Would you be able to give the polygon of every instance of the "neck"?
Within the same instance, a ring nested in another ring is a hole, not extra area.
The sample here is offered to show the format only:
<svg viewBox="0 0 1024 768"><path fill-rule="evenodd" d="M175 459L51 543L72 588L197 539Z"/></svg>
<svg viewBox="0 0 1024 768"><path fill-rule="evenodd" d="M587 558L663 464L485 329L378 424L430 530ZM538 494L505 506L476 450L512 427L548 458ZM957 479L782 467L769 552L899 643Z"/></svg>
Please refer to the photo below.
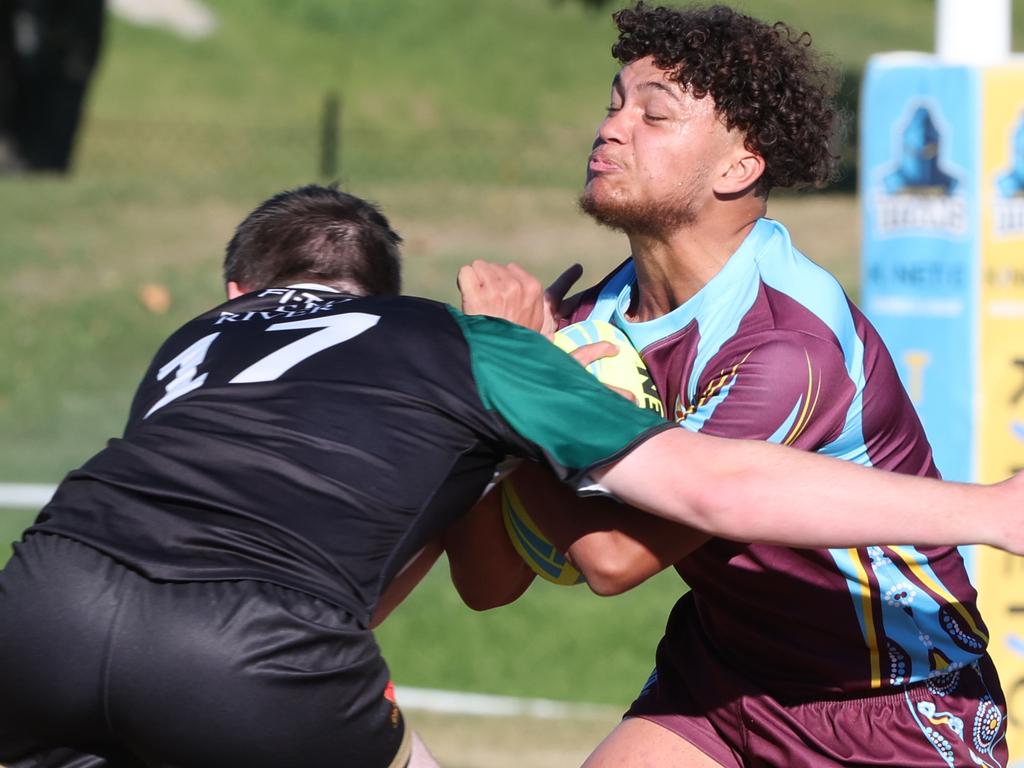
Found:
<svg viewBox="0 0 1024 768"><path fill-rule="evenodd" d="M629 234L629 240L637 276L637 286L628 319L640 322L654 319L670 312L690 299L718 274L752 229L757 221L765 212L765 206L741 216L693 223L664 234L650 235Z"/></svg>

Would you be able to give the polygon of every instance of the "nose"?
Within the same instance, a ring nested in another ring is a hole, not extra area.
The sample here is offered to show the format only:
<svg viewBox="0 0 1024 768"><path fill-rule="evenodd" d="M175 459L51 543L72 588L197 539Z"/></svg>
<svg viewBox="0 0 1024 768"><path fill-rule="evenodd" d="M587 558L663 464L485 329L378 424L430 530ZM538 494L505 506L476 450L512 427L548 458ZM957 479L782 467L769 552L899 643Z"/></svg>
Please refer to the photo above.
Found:
<svg viewBox="0 0 1024 768"><path fill-rule="evenodd" d="M595 144L610 143L625 144L628 134L628 119L626 114L626 110L623 108L616 111L609 112L598 128Z"/></svg>

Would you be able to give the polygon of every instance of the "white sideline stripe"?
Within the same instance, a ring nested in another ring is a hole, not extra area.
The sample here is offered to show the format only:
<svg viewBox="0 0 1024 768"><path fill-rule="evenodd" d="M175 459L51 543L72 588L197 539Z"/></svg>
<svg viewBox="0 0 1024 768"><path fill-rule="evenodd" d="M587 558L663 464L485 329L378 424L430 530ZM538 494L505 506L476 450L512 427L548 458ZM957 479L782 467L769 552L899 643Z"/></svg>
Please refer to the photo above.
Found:
<svg viewBox="0 0 1024 768"><path fill-rule="evenodd" d="M411 710L421 710L447 714L493 716L521 716L543 718L601 718L614 717L615 707L591 704L451 691L400 686L396 686L396 697L400 707ZM42 507L49 501L56 489L56 485L36 484L0 483L0 508L22 508L29 509Z"/></svg>
<svg viewBox="0 0 1024 768"><path fill-rule="evenodd" d="M448 714L494 716L522 716L553 719L574 717L581 718L603 718L614 717L617 709L611 706L504 696L395 686L397 704L403 709L428 711Z"/></svg>
<svg viewBox="0 0 1024 768"><path fill-rule="evenodd" d="M0 483L0 509L7 508L25 508L29 509L42 507L49 501L56 489L56 485L42 484L32 484Z"/></svg>

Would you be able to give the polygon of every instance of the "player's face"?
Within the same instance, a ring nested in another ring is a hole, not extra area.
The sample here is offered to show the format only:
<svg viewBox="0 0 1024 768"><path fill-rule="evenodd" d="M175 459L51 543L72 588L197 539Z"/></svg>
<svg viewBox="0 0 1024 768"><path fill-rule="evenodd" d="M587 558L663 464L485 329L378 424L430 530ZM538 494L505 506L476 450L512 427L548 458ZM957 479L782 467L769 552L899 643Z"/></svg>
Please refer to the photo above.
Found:
<svg viewBox="0 0 1024 768"><path fill-rule="evenodd" d="M714 182L723 160L741 139L726 128L716 114L711 96L696 100L648 57L625 66L614 79L607 115L599 128L588 163L587 182L580 200L582 208L600 222L629 233L660 233L698 221L707 203L714 199Z"/></svg>

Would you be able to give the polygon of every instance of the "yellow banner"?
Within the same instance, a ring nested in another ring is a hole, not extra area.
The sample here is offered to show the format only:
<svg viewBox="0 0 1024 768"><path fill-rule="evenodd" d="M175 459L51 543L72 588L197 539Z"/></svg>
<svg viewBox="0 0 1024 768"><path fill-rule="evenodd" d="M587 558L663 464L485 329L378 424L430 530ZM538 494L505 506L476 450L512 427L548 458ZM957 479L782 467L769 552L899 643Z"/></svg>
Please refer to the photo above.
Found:
<svg viewBox="0 0 1024 768"><path fill-rule="evenodd" d="M991 482L1005 478L1024 465L1024 67L1002 67L984 71L981 167L981 222L979 328L979 401L977 480Z"/></svg>
<svg viewBox="0 0 1024 768"><path fill-rule="evenodd" d="M1024 467L1024 66L986 68L983 73L981 129L981 232L979 278L977 409L977 448L976 479L982 482L998 482ZM979 591L979 606L990 630L991 648L1007 696L1010 722L1008 736L1014 765L1024 765L1024 714L1024 560L980 547L976 552L972 577Z"/></svg>

